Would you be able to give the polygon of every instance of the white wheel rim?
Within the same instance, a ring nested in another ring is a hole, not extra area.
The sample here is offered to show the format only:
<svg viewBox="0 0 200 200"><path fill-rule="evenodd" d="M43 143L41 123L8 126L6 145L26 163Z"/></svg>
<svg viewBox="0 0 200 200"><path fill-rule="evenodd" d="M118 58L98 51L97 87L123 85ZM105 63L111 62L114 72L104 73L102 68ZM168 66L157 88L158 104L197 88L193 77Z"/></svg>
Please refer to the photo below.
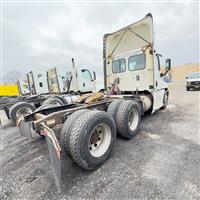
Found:
<svg viewBox="0 0 200 200"><path fill-rule="evenodd" d="M16 117L18 118L20 116L25 116L32 113L32 110L30 108L26 107L21 107L23 108L19 108L16 113Z"/></svg>
<svg viewBox="0 0 200 200"><path fill-rule="evenodd" d="M111 141L111 131L110 127L106 124L104 123L100 123L102 124L97 125L93 130L91 135L89 139L89 142L88 147L90 152L92 156L97 157L99 157L106 153L110 145Z"/></svg>
<svg viewBox="0 0 200 200"><path fill-rule="evenodd" d="M133 108L130 112L128 118L128 122L129 128L133 131L136 129L139 122L139 114L137 109Z"/></svg>

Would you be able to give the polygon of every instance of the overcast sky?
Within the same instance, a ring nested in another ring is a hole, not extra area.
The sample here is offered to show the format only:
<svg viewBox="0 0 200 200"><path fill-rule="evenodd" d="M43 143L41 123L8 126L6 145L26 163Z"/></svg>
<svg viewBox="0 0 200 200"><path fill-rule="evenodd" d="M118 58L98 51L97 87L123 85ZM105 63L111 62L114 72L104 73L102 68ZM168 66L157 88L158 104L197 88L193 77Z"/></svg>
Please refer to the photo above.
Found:
<svg viewBox="0 0 200 200"><path fill-rule="evenodd" d="M156 35L156 50L162 54L164 58L172 58L172 65L181 65L187 63L195 63L199 62L199 15L199 5L195 3L103 3L13 3L3 3L3 31L3 75L9 71L15 69L19 70L25 73L31 70L45 70L52 67L69 70L71 67L71 58L74 57L77 67L84 68L88 68L96 71L100 81L103 75L102 44L103 34L115 31L143 17L148 13L151 12L154 18Z"/></svg>

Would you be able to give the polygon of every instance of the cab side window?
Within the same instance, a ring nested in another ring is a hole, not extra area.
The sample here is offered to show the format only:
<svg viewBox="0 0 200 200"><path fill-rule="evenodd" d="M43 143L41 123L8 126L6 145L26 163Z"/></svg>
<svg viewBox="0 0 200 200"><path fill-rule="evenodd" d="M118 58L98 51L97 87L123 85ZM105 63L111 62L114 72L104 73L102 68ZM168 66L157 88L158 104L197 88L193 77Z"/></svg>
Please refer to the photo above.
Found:
<svg viewBox="0 0 200 200"><path fill-rule="evenodd" d="M140 55L135 55L128 58L128 67L130 71L139 70L144 69L145 67L145 55L143 54L138 54Z"/></svg>
<svg viewBox="0 0 200 200"><path fill-rule="evenodd" d="M114 73L118 73L125 72L126 68L126 62L124 58L120 59L118 59L113 61L112 64L112 72Z"/></svg>
<svg viewBox="0 0 200 200"><path fill-rule="evenodd" d="M90 72L87 70L83 70L81 71L82 77L83 79L87 79L91 80L92 79L91 76Z"/></svg>

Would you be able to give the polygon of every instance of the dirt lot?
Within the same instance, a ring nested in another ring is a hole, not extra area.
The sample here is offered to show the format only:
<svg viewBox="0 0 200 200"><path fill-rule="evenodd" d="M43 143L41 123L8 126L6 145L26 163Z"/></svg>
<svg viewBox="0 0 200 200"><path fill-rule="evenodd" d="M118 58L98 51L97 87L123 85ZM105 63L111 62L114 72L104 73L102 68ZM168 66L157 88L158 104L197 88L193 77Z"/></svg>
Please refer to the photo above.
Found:
<svg viewBox="0 0 200 200"><path fill-rule="evenodd" d="M167 109L163 111L159 111L152 115L144 117L139 134L133 139L129 141L121 138L118 138L115 148L111 157L101 168L93 172L87 172L78 167L70 160L66 160L62 165L64 173L63 177L62 193L58 193L54 183L54 179L49 165L45 141L39 137L31 141L20 137L17 128L11 126L10 122L6 121L2 113L3 121L6 126L1 131L1 144L0 148L1 154L1 188L0 199L157 199L200 199L200 170L200 147L199 126L200 122L199 113L199 99L200 91L193 91L187 92L180 88L178 89L171 89L170 96L170 103Z"/></svg>

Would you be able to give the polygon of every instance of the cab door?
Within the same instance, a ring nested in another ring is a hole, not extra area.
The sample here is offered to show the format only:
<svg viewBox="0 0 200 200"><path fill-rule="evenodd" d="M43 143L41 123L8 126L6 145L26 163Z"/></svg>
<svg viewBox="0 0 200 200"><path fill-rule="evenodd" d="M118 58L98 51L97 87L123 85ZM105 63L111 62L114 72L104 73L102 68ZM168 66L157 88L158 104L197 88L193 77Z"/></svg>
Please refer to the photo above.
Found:
<svg viewBox="0 0 200 200"><path fill-rule="evenodd" d="M154 105L153 110L156 110L162 107L163 105L163 101L166 85L162 79L160 75L160 55L156 54L158 55L154 55L154 89L153 93L154 99Z"/></svg>
<svg viewBox="0 0 200 200"><path fill-rule="evenodd" d="M141 91L145 90L146 80L146 57L144 53L140 52L139 53L131 55L127 57L127 70L126 83L124 86L124 90L133 91Z"/></svg>
<svg viewBox="0 0 200 200"><path fill-rule="evenodd" d="M80 84L80 90L81 92L94 91L94 82L92 78L92 76L89 70L85 69L81 69L80 76L80 81L79 86Z"/></svg>
<svg viewBox="0 0 200 200"><path fill-rule="evenodd" d="M145 60L146 60L145 56L146 55L141 52L137 53L133 53L129 55L127 55L122 58L120 58L113 60L112 65L112 69L113 79L111 83L112 85L117 78L118 81L118 90L122 92L126 91L130 92L131 91L144 91L146 84L145 80L146 72L146 67Z"/></svg>
<svg viewBox="0 0 200 200"><path fill-rule="evenodd" d="M27 78L29 87L30 93L34 95L35 93L36 95L36 90L35 85L33 73L31 70L27 75Z"/></svg>
<svg viewBox="0 0 200 200"><path fill-rule="evenodd" d="M49 69L47 73L47 76L49 88L49 93L60 93L60 89L58 77L56 68L52 68L54 69Z"/></svg>

